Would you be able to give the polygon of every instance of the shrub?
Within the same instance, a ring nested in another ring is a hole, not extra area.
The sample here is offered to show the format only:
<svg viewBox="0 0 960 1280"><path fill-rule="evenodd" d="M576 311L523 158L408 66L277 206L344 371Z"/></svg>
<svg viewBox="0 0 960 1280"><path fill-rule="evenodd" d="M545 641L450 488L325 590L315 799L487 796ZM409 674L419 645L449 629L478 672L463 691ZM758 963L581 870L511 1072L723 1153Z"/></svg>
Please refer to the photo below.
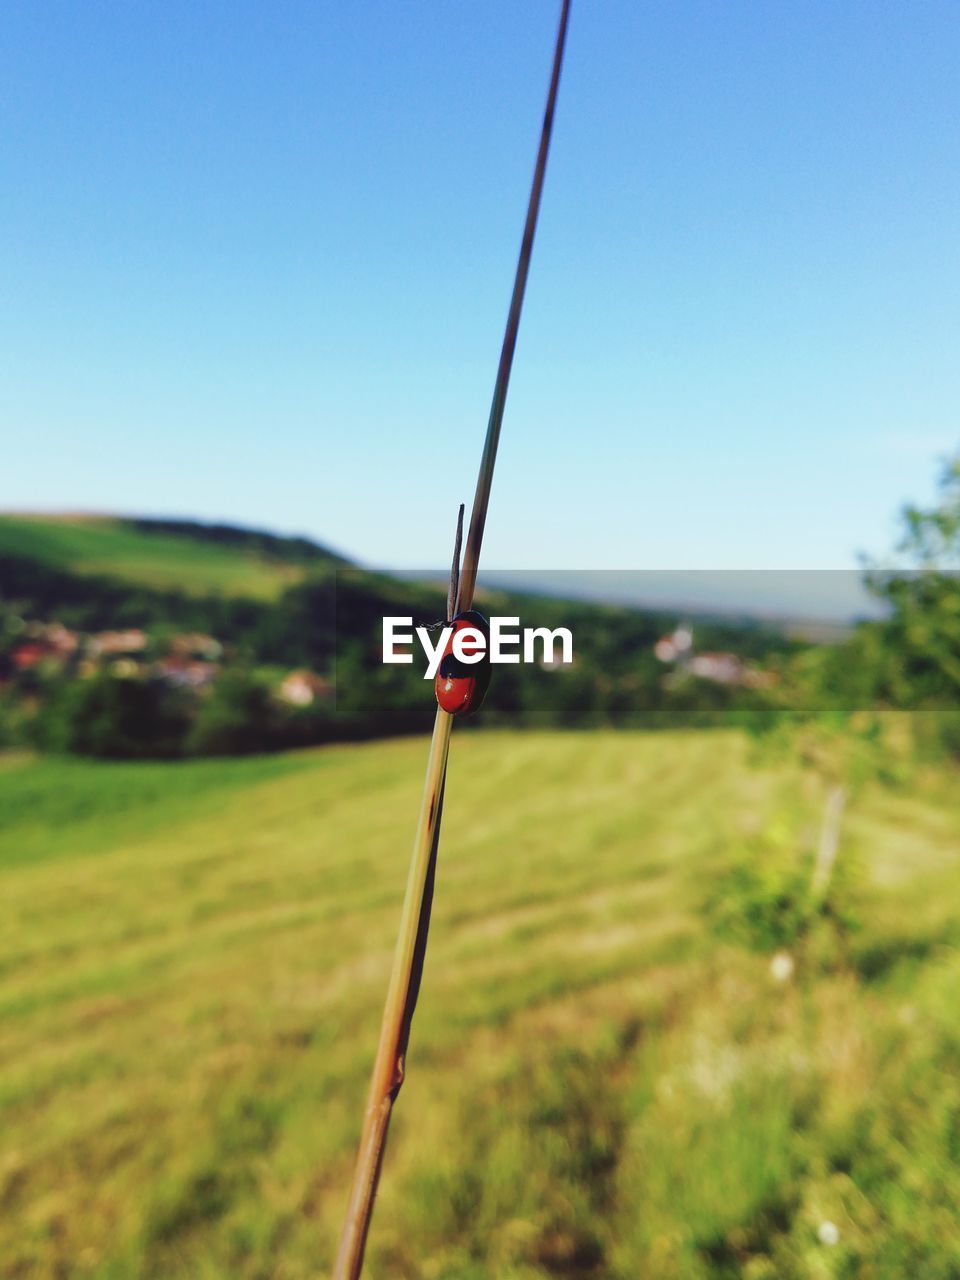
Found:
<svg viewBox="0 0 960 1280"><path fill-rule="evenodd" d="M794 944L806 931L815 910L811 889L810 870L806 860L789 865L765 858L763 849L758 849L751 858L735 865L721 881L707 907L720 934L757 951L766 952Z"/></svg>
<svg viewBox="0 0 960 1280"><path fill-rule="evenodd" d="M199 755L244 755L270 750L275 744L278 717L267 682L252 673L241 670L225 671L202 702L186 739L186 748L189 753Z"/></svg>
<svg viewBox="0 0 960 1280"><path fill-rule="evenodd" d="M181 754L188 723L188 711L181 698L157 682L135 678L120 678L110 675L102 675L89 680L63 681L37 716L33 731L37 744L49 750L105 758L170 758Z"/></svg>

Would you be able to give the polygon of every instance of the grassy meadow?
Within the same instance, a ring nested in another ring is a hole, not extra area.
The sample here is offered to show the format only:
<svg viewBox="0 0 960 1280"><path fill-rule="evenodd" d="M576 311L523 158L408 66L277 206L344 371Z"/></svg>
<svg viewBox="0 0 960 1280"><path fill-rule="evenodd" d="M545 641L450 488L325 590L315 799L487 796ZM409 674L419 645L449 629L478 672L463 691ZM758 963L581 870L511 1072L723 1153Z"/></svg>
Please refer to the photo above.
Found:
<svg viewBox="0 0 960 1280"><path fill-rule="evenodd" d="M174 589L193 595L211 594L271 601L304 576L304 567L244 547L230 547L197 537L158 532L147 533L117 519L96 515L22 515L4 514L0 516L0 555L25 557L59 569L86 575L104 574L143 588Z"/></svg>
<svg viewBox="0 0 960 1280"><path fill-rule="evenodd" d="M378 1280L700 1277L955 1277L960 1274L960 951L960 800L950 778L934 772L906 790L867 787L851 800L840 850L845 922L823 921L791 952L796 972L784 982L772 976L770 958L719 929L706 905L738 861L792 858L801 866L815 844L825 785L796 765L763 758L739 731L455 735L431 942L404 1087L396 1109L365 1272ZM0 756L0 1278L164 1277L295 1280L329 1273L375 1043L424 766L424 740L401 740L230 762L110 764Z"/></svg>

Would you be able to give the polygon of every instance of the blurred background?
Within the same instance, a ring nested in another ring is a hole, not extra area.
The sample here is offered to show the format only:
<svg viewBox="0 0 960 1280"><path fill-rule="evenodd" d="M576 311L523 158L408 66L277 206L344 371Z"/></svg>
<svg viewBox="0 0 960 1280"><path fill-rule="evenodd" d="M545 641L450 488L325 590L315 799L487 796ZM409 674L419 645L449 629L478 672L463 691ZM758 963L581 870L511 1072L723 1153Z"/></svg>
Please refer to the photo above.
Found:
<svg viewBox="0 0 960 1280"><path fill-rule="evenodd" d="M573 663L497 667L484 708L454 733L430 950L368 1250L367 1274L387 1279L951 1277L960 1265L960 1043L953 998L960 975L960 463L954 78L960 31L951 5L785 7L632 4L576 7L476 602L484 611L574 633ZM428 6L14 5L0 50L4 85L0 538L0 1278L297 1278L329 1271L345 1201L391 959L435 703L419 669L381 664L382 616L442 620L456 509L472 492L542 106L556 5L488 3L467 12Z"/></svg>

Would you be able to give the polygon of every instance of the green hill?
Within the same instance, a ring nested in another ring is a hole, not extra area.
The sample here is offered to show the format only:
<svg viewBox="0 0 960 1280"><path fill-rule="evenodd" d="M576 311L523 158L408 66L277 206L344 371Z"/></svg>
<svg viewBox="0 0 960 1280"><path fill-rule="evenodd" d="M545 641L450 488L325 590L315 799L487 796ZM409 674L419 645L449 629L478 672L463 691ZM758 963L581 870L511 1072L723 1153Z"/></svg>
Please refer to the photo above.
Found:
<svg viewBox="0 0 960 1280"><path fill-rule="evenodd" d="M104 576L155 589L181 591L195 596L209 594L275 600L287 587L302 580L308 571L344 562L340 558L305 539L289 538L226 526L189 521L128 519L97 516L1 515L0 520L0 556L21 557L73 573Z"/></svg>
<svg viewBox="0 0 960 1280"><path fill-rule="evenodd" d="M418 668L382 664L382 619L388 615L413 616L416 625L435 625L444 617L444 588L365 571L308 541L228 526L169 520L0 516L0 741L116 758L262 750L421 731L434 714ZM570 628L575 661L559 671L540 664L499 668L486 700L485 724L580 727L709 721L733 709L749 714L768 710L777 675L767 668L786 661L800 646L776 627L747 619L698 619L697 646L708 656L715 650L734 672L732 680L701 678L687 668L674 670L655 656L655 642L678 618L640 609L506 592L485 586L478 600L485 611L520 618L522 627ZM210 636L222 646L222 669L238 677L211 699L198 694L220 680L220 666L199 673L197 686L183 687L176 659L170 676L170 649L177 634ZM308 669L331 686L336 673L336 699L322 698L297 715L276 696L285 671ZM136 655L115 672L111 661L90 659L91 635L141 629ZM72 649L51 638L51 625L71 631Z"/></svg>
<svg viewBox="0 0 960 1280"><path fill-rule="evenodd" d="M736 733L487 733L454 738L430 955L368 1252L370 1280L658 1276L798 1280L812 1276L947 1277L960 1253L957 985L960 980L960 798L936 774L912 793L867 788L851 805L839 853L852 919L830 920L792 951L797 973L783 984L771 977L770 958L720 936L703 905L746 852L764 876L784 857L804 867L823 805L822 784L793 766L752 765L748 740ZM397 740L251 761L132 765L10 758L0 765L0 872L5 910L0 942L0 1276L295 1278L328 1274L373 1053L424 766L423 740Z"/></svg>

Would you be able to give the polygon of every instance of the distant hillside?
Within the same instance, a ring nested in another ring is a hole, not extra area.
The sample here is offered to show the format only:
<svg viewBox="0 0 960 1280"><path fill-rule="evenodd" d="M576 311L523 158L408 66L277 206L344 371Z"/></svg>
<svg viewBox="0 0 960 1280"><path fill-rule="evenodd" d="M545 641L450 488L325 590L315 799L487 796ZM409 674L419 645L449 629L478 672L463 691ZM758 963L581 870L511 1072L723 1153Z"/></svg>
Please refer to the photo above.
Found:
<svg viewBox="0 0 960 1280"><path fill-rule="evenodd" d="M0 517L0 741L111 756L245 751L428 730L436 705L418 664L385 666L382 661L382 617L412 615L415 625L433 626L444 618L444 586L365 572L309 541L219 525L97 517ZM590 726L712 721L729 711L764 710L777 683L777 666L799 647L780 631L751 620L697 619L679 649L670 637L678 615L486 588L479 601L484 611L522 619L522 626L571 629L574 661L562 668L546 661L498 667L483 713L483 724ZM300 693L290 702L284 682L295 676Z"/></svg>
<svg viewBox="0 0 960 1280"><path fill-rule="evenodd" d="M69 573L113 578L160 590L174 590L194 596L217 595L273 601L287 588L303 580L307 573L347 562L306 538L283 537L264 532L184 520L127 519L81 515L1 515L0 520L0 555L32 560Z"/></svg>

